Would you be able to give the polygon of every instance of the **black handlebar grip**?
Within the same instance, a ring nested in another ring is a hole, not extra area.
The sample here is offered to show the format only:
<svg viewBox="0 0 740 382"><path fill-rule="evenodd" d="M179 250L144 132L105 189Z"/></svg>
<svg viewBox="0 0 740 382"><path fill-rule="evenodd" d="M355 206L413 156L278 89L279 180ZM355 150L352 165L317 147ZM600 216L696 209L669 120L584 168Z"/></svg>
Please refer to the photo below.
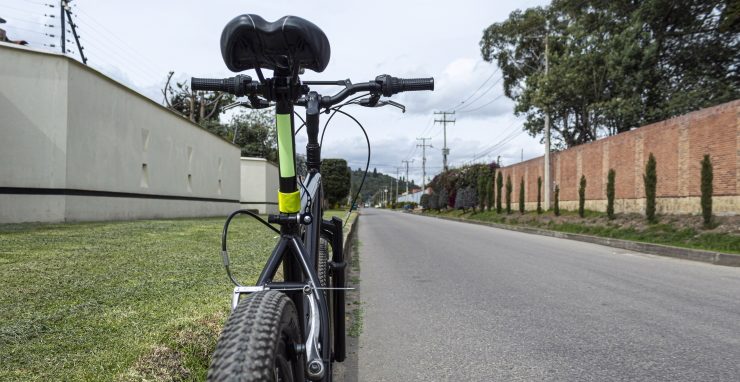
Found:
<svg viewBox="0 0 740 382"><path fill-rule="evenodd" d="M400 78L401 91L415 91L434 90L434 77L428 78L401 79Z"/></svg>
<svg viewBox="0 0 740 382"><path fill-rule="evenodd" d="M380 85L383 96L390 97L391 95L406 91L413 91L434 90L434 78L403 79L386 75L379 75L374 81Z"/></svg>
<svg viewBox="0 0 740 382"><path fill-rule="evenodd" d="M234 89L234 83L233 78L220 79L198 78L193 77L191 80L191 90L232 92Z"/></svg>

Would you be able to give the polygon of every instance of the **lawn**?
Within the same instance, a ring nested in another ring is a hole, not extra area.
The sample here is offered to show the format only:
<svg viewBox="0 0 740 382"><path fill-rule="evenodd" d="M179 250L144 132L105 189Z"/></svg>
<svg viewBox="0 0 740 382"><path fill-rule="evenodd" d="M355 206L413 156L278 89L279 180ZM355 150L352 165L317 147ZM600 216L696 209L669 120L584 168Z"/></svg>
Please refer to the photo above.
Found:
<svg viewBox="0 0 740 382"><path fill-rule="evenodd" d="M93 223L0 225L0 381L66 380L203 380L209 357L229 309L231 285L226 276L219 255L222 218L192 220L163 220ZM238 217L232 227L229 244L234 272L243 283L254 282L274 242L275 234L251 219Z"/></svg>

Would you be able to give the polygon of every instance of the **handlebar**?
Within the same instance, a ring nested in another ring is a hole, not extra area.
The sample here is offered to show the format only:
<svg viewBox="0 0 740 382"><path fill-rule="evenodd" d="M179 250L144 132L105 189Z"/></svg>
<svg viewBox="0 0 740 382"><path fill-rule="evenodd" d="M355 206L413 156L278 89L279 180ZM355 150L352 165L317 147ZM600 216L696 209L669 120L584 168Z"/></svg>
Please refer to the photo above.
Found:
<svg viewBox="0 0 740 382"><path fill-rule="evenodd" d="M307 81L300 85L300 92L305 95L310 91L308 85L335 85L346 86L340 92L332 96L322 96L319 104L322 108L336 105L351 95L360 92L368 92L372 94L381 94L387 97L406 91L413 91L434 90L434 78L420 78L406 79L385 75L379 75L372 81L362 83L352 84L349 80L343 81ZM269 98L264 85L256 81L252 81L251 77L246 75L238 75L234 77L221 79L191 78L191 90L216 91L221 91L240 96L262 96L268 98L267 101L275 101ZM306 101L304 96L295 101L296 106L306 106Z"/></svg>

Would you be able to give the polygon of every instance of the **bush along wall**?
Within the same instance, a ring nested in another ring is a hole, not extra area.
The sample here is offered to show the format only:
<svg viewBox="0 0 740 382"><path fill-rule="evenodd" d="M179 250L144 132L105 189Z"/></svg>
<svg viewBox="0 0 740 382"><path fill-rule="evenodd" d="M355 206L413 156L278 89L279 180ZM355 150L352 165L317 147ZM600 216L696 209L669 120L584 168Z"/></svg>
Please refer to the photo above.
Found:
<svg viewBox="0 0 740 382"><path fill-rule="evenodd" d="M585 175L582 175L580 179L579 190L578 192L579 196L579 202L578 213L581 218L583 218L585 214L585 194L587 181L586 180Z"/></svg>
<svg viewBox="0 0 740 382"><path fill-rule="evenodd" d="M709 156L707 153L701 162L701 206L704 225L707 228L711 228L712 224L712 207L713 185L713 167Z"/></svg>
<svg viewBox="0 0 740 382"><path fill-rule="evenodd" d="M502 195L503 177L502 173L499 171L497 175L497 177L496 181L497 185L496 190L497 188L496 197L496 209L497 213L501 214L502 212Z"/></svg>
<svg viewBox="0 0 740 382"><path fill-rule="evenodd" d="M525 212L525 189L524 191L525 185L524 178L522 177L520 182L519 195L519 212L522 214L526 213Z"/></svg>
<svg viewBox="0 0 740 382"><path fill-rule="evenodd" d="M559 201L559 192L560 190L558 185L556 185L554 189L554 212L555 216L560 216Z"/></svg>
<svg viewBox="0 0 740 382"><path fill-rule="evenodd" d="M506 211L507 215L512 213L511 204L512 190L513 188L510 175L507 175L506 184Z"/></svg>
<svg viewBox="0 0 740 382"><path fill-rule="evenodd" d="M538 175L537 182L537 214L542 214L541 200L542 194L541 196L542 186L542 178Z"/></svg>
<svg viewBox="0 0 740 382"><path fill-rule="evenodd" d="M614 209L615 189L615 176L616 174L614 169L610 169L608 173L607 180L606 190L607 202L607 213L608 219L613 220L615 217Z"/></svg>
<svg viewBox="0 0 740 382"><path fill-rule="evenodd" d="M650 153L643 178L644 182L646 201L645 212L648 222L653 223L657 223L656 210L656 196L657 184L656 161L654 155Z"/></svg>

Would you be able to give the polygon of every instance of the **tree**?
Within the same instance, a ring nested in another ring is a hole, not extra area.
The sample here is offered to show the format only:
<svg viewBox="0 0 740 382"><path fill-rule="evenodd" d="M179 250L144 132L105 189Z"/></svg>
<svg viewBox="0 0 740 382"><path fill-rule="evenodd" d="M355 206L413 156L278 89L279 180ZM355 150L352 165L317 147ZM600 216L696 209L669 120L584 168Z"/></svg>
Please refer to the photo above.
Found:
<svg viewBox="0 0 740 382"><path fill-rule="evenodd" d="M486 175L486 179L487 201L487 211L489 211L490 212L492 208L494 208L493 204L495 199L494 190L493 186L495 170L492 170L492 172Z"/></svg>
<svg viewBox="0 0 740 382"><path fill-rule="evenodd" d="M420 202L420 203L423 209L425 210L430 209L430 203L431 195L425 193L421 195Z"/></svg>
<svg viewBox="0 0 740 382"><path fill-rule="evenodd" d="M610 169L608 173L606 190L607 198L607 213L608 219L613 220L615 217L614 211L615 189L615 169Z"/></svg>
<svg viewBox="0 0 740 382"><path fill-rule="evenodd" d="M322 177L325 196L329 205L333 207L342 202L348 195L350 189L351 171L344 159L323 159L321 164L322 172Z"/></svg>
<svg viewBox="0 0 740 382"><path fill-rule="evenodd" d="M586 180L585 175L582 175L580 179L579 190L578 189L579 198L579 202L578 213L581 218L583 218L585 214L585 200L586 184L587 184Z"/></svg>
<svg viewBox="0 0 740 382"><path fill-rule="evenodd" d="M502 194L503 180L503 176L501 172L499 171L497 175L497 181L496 179L497 184L496 201L496 208L498 214L502 213Z"/></svg>
<svg viewBox="0 0 740 382"><path fill-rule="evenodd" d="M487 198L486 176L483 171L479 171L477 177L477 192L479 208L481 212L484 211Z"/></svg>
<svg viewBox="0 0 740 382"><path fill-rule="evenodd" d="M527 116L524 129L534 136L543 133L545 111L550 117L555 146L569 147L594 140L599 136L616 134L646 124L698 109L740 98L740 16L736 2L718 0L672 1L655 0L614 2L595 0L553 0L549 6L513 11L505 21L493 24L484 31L480 44L482 57L489 62L496 61L502 72L504 94L515 102L515 114ZM550 72L545 77L544 64L547 56Z"/></svg>
<svg viewBox="0 0 740 382"><path fill-rule="evenodd" d="M560 216L559 201L559 186L555 184L554 193L554 208L553 208L555 216Z"/></svg>
<svg viewBox="0 0 740 382"><path fill-rule="evenodd" d="M647 219L650 223L657 223L656 212L656 194L657 184L656 161L654 155L650 153L646 166L645 173L643 176L646 199L646 207L645 211Z"/></svg>
<svg viewBox="0 0 740 382"><path fill-rule="evenodd" d="M455 195L455 199L454 208L457 209L461 209L465 212L465 193L463 189L458 189Z"/></svg>
<svg viewBox="0 0 740 382"><path fill-rule="evenodd" d="M476 212L476 206L478 202L478 198L476 189L471 186L469 186L465 188L465 198L464 196L465 203L465 207L473 210L473 212Z"/></svg>
<svg viewBox="0 0 740 382"><path fill-rule="evenodd" d="M438 210L439 210L439 199L438 194L433 193L429 195L429 209Z"/></svg>
<svg viewBox="0 0 740 382"><path fill-rule="evenodd" d="M521 214L525 214L525 189L524 191L525 185L524 178L522 177L520 182L519 199L519 210Z"/></svg>
<svg viewBox="0 0 740 382"><path fill-rule="evenodd" d="M512 211L511 206L512 189L513 189L510 175L507 175L506 184L506 210L507 214L511 214Z"/></svg>
<svg viewBox="0 0 740 382"><path fill-rule="evenodd" d="M208 126L211 128L218 127L222 127L218 121L224 106L232 102L235 98L231 94L220 92L214 92L192 91L188 85L188 81L176 82L173 88L172 81L175 72L171 70L168 74L165 85L161 91L164 97L165 104L167 108L176 112L187 118L191 121L204 127Z"/></svg>
<svg viewBox="0 0 740 382"><path fill-rule="evenodd" d="M705 154L701 163L701 204L704 226L711 229L712 217L713 175L713 167L709 155Z"/></svg>
<svg viewBox="0 0 740 382"><path fill-rule="evenodd" d="M540 214L542 213L541 200L542 180L543 179L539 176L538 175L537 182L537 213Z"/></svg>
<svg viewBox="0 0 740 382"><path fill-rule="evenodd" d="M374 178L378 176L377 169L375 168L374 167L372 175Z"/></svg>
<svg viewBox="0 0 740 382"><path fill-rule="evenodd" d="M443 188L442 188L439 193L438 200L438 209L447 209L449 205L449 194L447 190Z"/></svg>
<svg viewBox="0 0 740 382"><path fill-rule="evenodd" d="M235 115L228 127L229 132L226 137L241 148L241 156L265 158L274 162L278 162L277 141L274 117L274 113L270 111L255 110L250 112Z"/></svg>

